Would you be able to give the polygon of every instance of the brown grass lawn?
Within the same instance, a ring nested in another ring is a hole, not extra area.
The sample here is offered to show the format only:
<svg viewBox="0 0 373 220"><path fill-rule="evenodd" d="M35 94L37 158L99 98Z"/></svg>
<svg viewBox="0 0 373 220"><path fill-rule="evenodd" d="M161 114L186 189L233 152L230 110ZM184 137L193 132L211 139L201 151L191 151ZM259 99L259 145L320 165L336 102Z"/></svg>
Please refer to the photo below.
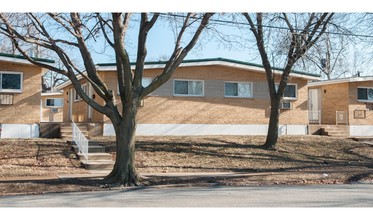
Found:
<svg viewBox="0 0 373 220"><path fill-rule="evenodd" d="M264 141L266 137L258 136L232 136L224 137L212 136L210 137L138 137L136 148L136 165L140 173L147 174L157 174L156 176L148 175L143 180L144 185L162 185L166 184L191 185L221 184L226 185L275 184L285 184L346 183L354 181L371 181L373 177L373 146L346 139L339 139L322 136L292 136L280 137L278 144L280 150L276 151L266 150L260 146ZM13 181L5 180L5 178L21 176L48 176L52 175L86 173L81 167L70 148L63 141L51 139L35 139L23 140L1 139L0 144L0 180L0 196L15 193L33 193L92 190L102 190L97 179L47 180ZM222 172L236 174L229 176L217 176L211 175L205 178L189 176L178 177L166 175L172 173L181 173L192 174L197 172L210 173ZM107 147L107 151L115 155L114 138L106 137L94 138L94 140Z"/></svg>

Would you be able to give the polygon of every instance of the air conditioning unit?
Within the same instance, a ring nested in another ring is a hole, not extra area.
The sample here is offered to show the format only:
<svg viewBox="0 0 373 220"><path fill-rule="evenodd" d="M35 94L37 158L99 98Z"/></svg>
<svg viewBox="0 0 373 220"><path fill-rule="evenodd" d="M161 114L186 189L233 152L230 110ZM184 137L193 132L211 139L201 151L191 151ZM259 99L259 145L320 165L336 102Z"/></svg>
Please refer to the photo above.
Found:
<svg viewBox="0 0 373 220"><path fill-rule="evenodd" d="M292 102L288 101L284 102L281 102L281 104L280 108L282 109L291 110L292 108Z"/></svg>

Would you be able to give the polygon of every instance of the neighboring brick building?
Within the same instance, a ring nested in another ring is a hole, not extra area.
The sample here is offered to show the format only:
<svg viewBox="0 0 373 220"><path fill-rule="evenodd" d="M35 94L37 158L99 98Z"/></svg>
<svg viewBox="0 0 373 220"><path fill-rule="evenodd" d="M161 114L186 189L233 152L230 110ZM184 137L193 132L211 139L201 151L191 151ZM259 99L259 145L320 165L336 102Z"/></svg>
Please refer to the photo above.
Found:
<svg viewBox="0 0 373 220"><path fill-rule="evenodd" d="M1 138L22 138L39 137L39 123L41 119L41 77L47 70L41 68L30 63L23 56L12 55L0 53L0 112ZM52 63L55 61L44 59L37 59L39 62Z"/></svg>
<svg viewBox="0 0 373 220"><path fill-rule="evenodd" d="M183 62L173 75L171 79L144 99L143 104L138 113L138 135L247 135L266 135L269 120L270 102L268 88L265 73L263 67L259 65L227 59L218 58L214 59L188 60ZM319 75L298 72L290 74L286 95L280 117L280 134L307 134L308 114L307 102L308 98L307 82L311 80L319 80ZM64 121L104 123L103 130L104 135L113 135L113 128L108 118L92 109L76 95L70 82L66 82L58 88L64 90ZM114 64L98 64L97 68L101 77L113 91L117 92L116 69ZM165 62L148 62L145 66L143 84L149 83L164 68ZM101 100L86 83L83 87L102 104Z"/></svg>
<svg viewBox="0 0 373 220"><path fill-rule="evenodd" d="M310 97L309 104L310 120L314 122L314 128L322 128L326 125L337 125L345 130L347 136L373 136L373 76L369 76L367 77L356 77L330 80L308 83Z"/></svg>

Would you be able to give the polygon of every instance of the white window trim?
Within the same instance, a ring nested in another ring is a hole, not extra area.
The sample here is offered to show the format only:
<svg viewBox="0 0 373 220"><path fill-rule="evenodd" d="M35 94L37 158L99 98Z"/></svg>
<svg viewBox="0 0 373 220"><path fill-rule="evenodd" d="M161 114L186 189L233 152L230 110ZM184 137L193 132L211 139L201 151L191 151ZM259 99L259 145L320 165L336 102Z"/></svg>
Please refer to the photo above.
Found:
<svg viewBox="0 0 373 220"><path fill-rule="evenodd" d="M74 102L76 102L80 101L80 97L77 93L76 89L74 87L73 90L73 96Z"/></svg>
<svg viewBox="0 0 373 220"><path fill-rule="evenodd" d="M23 72L18 72L4 71L0 71L0 75L5 74L16 74L21 76L20 79L20 89L2 89L1 87L1 83L0 86L0 92L9 93L22 93L23 91ZM2 78L0 81L1 82ZM2 77L1 75L0 77Z"/></svg>
<svg viewBox="0 0 373 220"><path fill-rule="evenodd" d="M224 84L224 97L229 98L246 98L248 99L253 98L253 82L236 81L235 81L225 81ZM225 84L228 83L243 83L252 85L250 87L250 92L251 96L250 97L238 96L231 96L225 95Z"/></svg>
<svg viewBox="0 0 373 220"><path fill-rule="evenodd" d="M286 100L297 100L298 98L298 87L296 83L288 83L287 86L290 85L294 85L295 87L295 97L284 97L281 99ZM277 86L276 91L277 92L279 85L279 83L276 83L275 86Z"/></svg>
<svg viewBox="0 0 373 220"><path fill-rule="evenodd" d="M373 100L366 99L366 100L361 99L357 99L358 102L369 103L373 103ZM368 87L358 86L357 89L360 89L358 88L363 89L373 89L373 87Z"/></svg>
<svg viewBox="0 0 373 220"><path fill-rule="evenodd" d="M119 87L119 83L117 81L117 89L116 87L117 91L117 95L120 95ZM153 78L149 77L143 77L142 80L147 79L149 79L152 83ZM146 88L145 86L144 88Z"/></svg>
<svg viewBox="0 0 373 220"><path fill-rule="evenodd" d="M45 107L50 108L62 108L64 104L64 99L63 98L46 98L45 101ZM48 106L47 104L47 100L49 99L58 99L62 100L62 105L60 106Z"/></svg>
<svg viewBox="0 0 373 220"><path fill-rule="evenodd" d="M174 79L173 82L173 95L179 97L204 97L204 88L205 88L204 84L204 80L200 80L188 79ZM202 82L202 93L201 95L197 95L183 94L175 94L175 81L193 81Z"/></svg>

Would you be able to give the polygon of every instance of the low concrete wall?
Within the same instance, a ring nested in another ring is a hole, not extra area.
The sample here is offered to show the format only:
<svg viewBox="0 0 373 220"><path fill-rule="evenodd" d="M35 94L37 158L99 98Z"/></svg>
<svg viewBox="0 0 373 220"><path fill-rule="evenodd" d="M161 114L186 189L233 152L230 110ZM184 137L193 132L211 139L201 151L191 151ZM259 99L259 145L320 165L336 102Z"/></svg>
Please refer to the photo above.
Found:
<svg viewBox="0 0 373 220"><path fill-rule="evenodd" d="M187 136L210 135L267 135L268 125L232 125L226 124L222 125L216 124L138 124L136 132L136 135L143 136ZM279 135L307 135L307 125L279 125ZM104 124L103 129L103 136L114 136L115 134L112 124Z"/></svg>
<svg viewBox="0 0 373 220"><path fill-rule="evenodd" d="M38 138L39 136L39 125L37 124L2 124L2 128L0 136L0 138Z"/></svg>
<svg viewBox="0 0 373 220"><path fill-rule="evenodd" d="M350 136L373 136L373 125L351 125L349 126L350 132Z"/></svg>

